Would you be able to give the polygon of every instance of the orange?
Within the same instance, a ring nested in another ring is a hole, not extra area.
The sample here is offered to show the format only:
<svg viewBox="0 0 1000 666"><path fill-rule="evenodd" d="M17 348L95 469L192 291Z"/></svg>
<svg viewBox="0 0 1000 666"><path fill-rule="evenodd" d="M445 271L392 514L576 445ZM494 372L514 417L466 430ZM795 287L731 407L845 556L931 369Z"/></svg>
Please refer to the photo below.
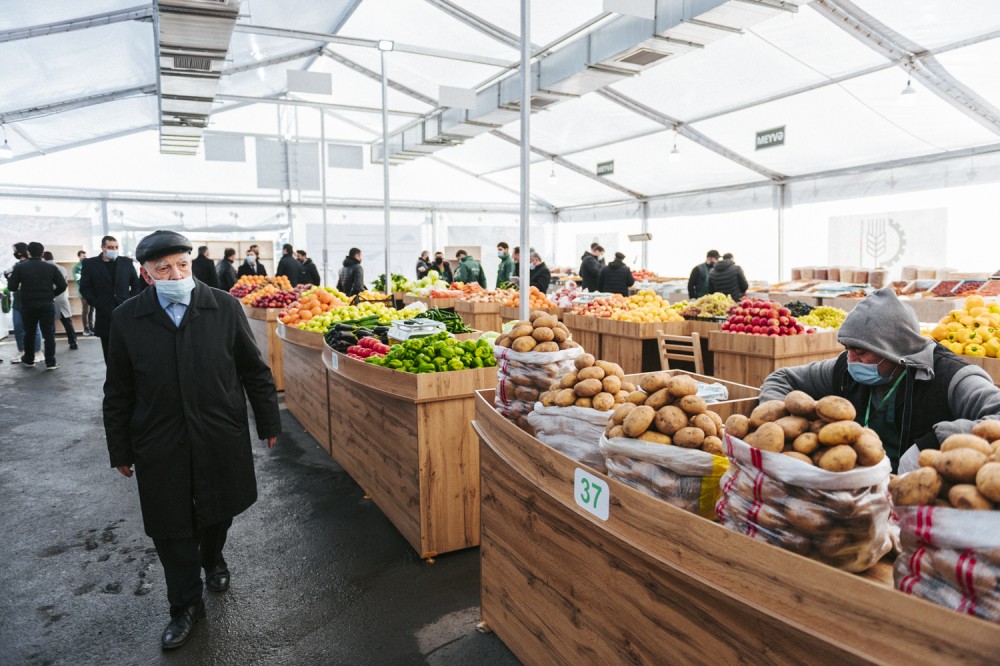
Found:
<svg viewBox="0 0 1000 666"><path fill-rule="evenodd" d="M313 316L312 312L308 310L304 310L300 312L300 317L301 321L309 321Z"/></svg>

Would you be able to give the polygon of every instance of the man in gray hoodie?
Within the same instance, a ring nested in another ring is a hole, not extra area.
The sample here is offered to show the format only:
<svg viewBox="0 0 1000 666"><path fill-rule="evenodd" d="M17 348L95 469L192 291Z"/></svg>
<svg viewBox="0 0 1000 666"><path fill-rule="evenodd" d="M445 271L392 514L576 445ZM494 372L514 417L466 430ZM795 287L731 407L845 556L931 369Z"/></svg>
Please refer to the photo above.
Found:
<svg viewBox="0 0 1000 666"><path fill-rule="evenodd" d="M829 395L845 396L855 406L858 422L875 430L881 438L894 471L905 472L916 468L919 449L936 449L949 434L970 432L975 422L989 417L1000 419L1000 391L982 368L967 363L958 356L919 333L919 322L914 311L900 302L891 288L874 291L848 315L838 333L838 340L847 349L838 357L801 366L779 369L767 377L761 389L760 402L782 398L793 390L800 390L817 399Z"/></svg>

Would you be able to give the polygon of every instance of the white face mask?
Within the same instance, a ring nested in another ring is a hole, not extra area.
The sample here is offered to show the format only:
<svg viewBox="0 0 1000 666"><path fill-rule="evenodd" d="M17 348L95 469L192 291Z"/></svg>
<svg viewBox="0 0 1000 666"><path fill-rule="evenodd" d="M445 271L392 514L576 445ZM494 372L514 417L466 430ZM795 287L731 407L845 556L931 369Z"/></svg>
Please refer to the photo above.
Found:
<svg viewBox="0 0 1000 666"><path fill-rule="evenodd" d="M251 265L254 264L256 259L254 255L250 255L246 257L246 262Z"/></svg>
<svg viewBox="0 0 1000 666"><path fill-rule="evenodd" d="M186 296L192 292L195 286L194 280L192 276L188 276L179 280L154 280L157 292L169 300L176 303L182 301Z"/></svg>
<svg viewBox="0 0 1000 666"><path fill-rule="evenodd" d="M105 252L108 259L113 261L114 260L119 257L119 251L117 250L108 250Z"/></svg>

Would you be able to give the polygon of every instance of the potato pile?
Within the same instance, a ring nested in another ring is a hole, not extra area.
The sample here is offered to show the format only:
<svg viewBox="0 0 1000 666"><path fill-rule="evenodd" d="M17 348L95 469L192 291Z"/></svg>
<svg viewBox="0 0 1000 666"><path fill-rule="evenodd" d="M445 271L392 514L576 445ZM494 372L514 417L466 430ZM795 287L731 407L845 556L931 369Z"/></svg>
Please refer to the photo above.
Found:
<svg viewBox="0 0 1000 666"><path fill-rule="evenodd" d="M624 381L625 373L619 364L598 360L588 352L574 360L575 370L563 375L543 393L539 397L540 402L547 407L553 406L564 407L574 406L609 411L616 405L624 403L626 395L635 389L634 385Z"/></svg>
<svg viewBox="0 0 1000 666"><path fill-rule="evenodd" d="M641 379L640 387L630 392L612 414L605 433L607 439L625 437L655 443L702 450L720 456L725 455L721 437L723 426L722 418L708 410L705 401L697 395L698 387L694 379L686 375L673 376L665 372L648 374Z"/></svg>
<svg viewBox="0 0 1000 666"><path fill-rule="evenodd" d="M725 424L726 432L759 449L783 454L827 471L836 472L849 471L859 466L868 467L878 464L886 455L879 436L874 431L855 422L856 410L850 401L838 396L827 396L817 401L803 391L792 391L784 399L765 402L754 409L749 418L742 415L731 415Z"/></svg>
<svg viewBox="0 0 1000 666"><path fill-rule="evenodd" d="M896 506L930 505L970 510L994 510L1000 501L1000 420L985 420L975 425L971 434L954 434L945 439L939 450L922 450L919 455L920 469L890 480L890 492Z"/></svg>
<svg viewBox="0 0 1000 666"><path fill-rule="evenodd" d="M510 331L498 337L495 344L499 346L509 348L517 352L554 352L579 347L579 344L572 340L568 328L555 316L542 311L532 311L528 321L518 321Z"/></svg>

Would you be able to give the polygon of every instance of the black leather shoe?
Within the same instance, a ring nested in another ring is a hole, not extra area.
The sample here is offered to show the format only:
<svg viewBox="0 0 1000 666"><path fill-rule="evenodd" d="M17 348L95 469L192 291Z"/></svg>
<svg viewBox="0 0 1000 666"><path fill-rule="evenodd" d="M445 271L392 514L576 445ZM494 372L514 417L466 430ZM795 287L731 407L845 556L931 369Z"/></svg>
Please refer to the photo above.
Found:
<svg viewBox="0 0 1000 666"><path fill-rule="evenodd" d="M228 590L230 586L230 573L228 569L225 565L221 565L214 568L211 572L206 575L206 586L210 591L217 592L222 592Z"/></svg>
<svg viewBox="0 0 1000 666"><path fill-rule="evenodd" d="M166 650L178 648L187 643L191 637L194 626L205 614L204 600L199 598L175 614L164 630L161 641L162 648Z"/></svg>

